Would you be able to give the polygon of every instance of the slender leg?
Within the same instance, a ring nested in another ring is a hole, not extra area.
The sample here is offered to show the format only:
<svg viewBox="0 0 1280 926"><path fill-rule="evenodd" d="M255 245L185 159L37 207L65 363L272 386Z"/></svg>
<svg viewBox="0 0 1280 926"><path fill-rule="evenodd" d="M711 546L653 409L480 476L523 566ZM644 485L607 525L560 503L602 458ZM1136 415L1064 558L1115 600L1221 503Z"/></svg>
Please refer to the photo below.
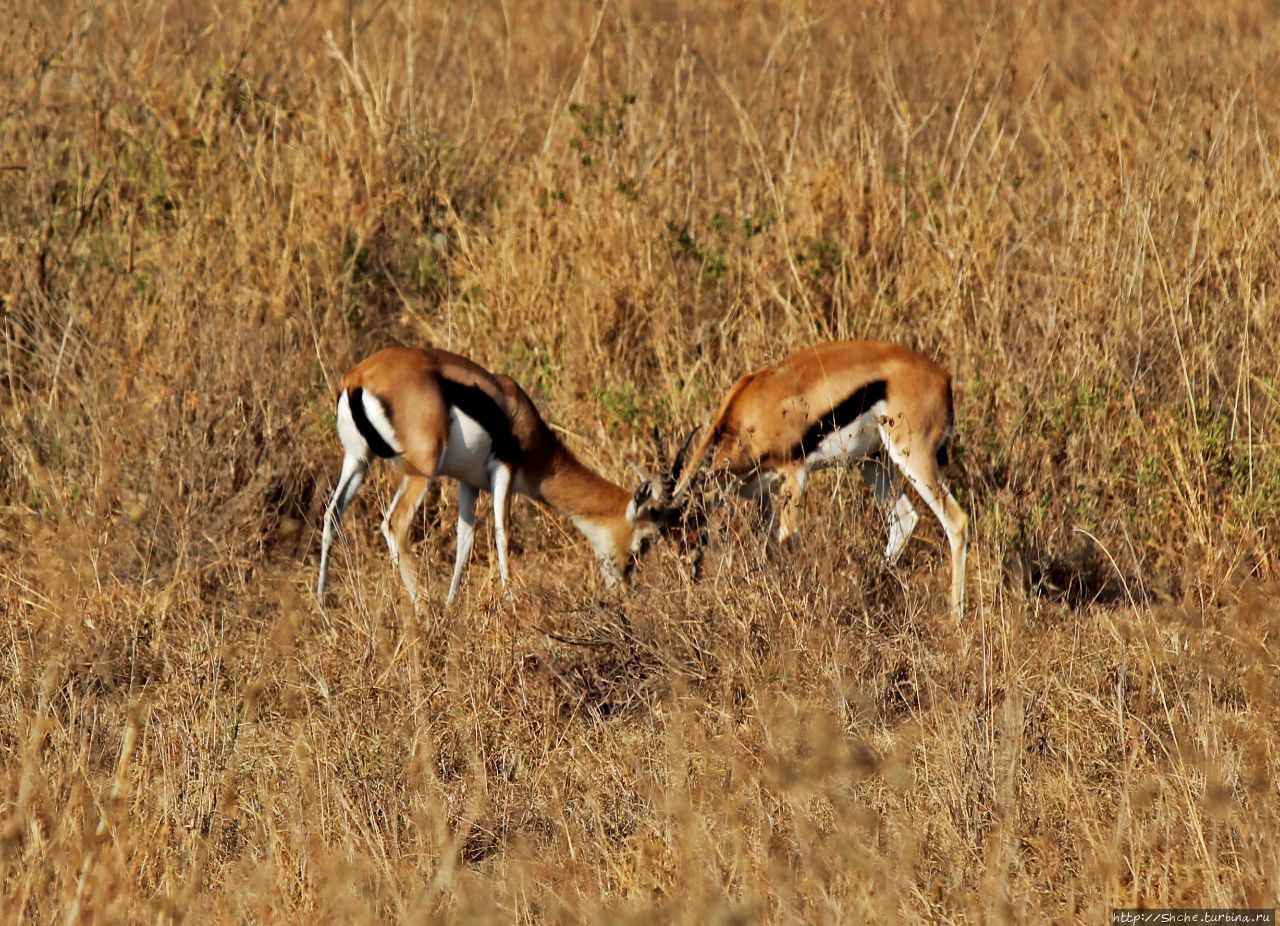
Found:
<svg viewBox="0 0 1280 926"><path fill-rule="evenodd" d="M368 463L366 459L349 453L345 456L338 485L324 515L321 556L317 589L317 598L322 604L327 583L331 551L331 547L338 534L344 512L349 506L361 484L367 471Z"/></svg>
<svg viewBox="0 0 1280 926"><path fill-rule="evenodd" d="M406 476L399 487L382 523L382 532L387 542L393 563L397 565L403 583L409 595L411 603L416 611L418 604L418 594L412 566L402 553L409 527L430 485L430 478L423 476Z"/></svg>
<svg viewBox="0 0 1280 926"><path fill-rule="evenodd" d="M398 493L398 503L388 515L391 532L388 542L390 547L394 538L393 559L397 560L402 581L408 590L416 612L419 601L413 567L402 554L406 536L415 514L436 475L448 438L448 414L442 398L434 391L421 394L422 406L417 410L421 420L434 422L433 426L406 429L398 436L403 447L406 466L414 475L409 477L402 486L402 494ZM474 500L469 518L474 523Z"/></svg>
<svg viewBox="0 0 1280 926"><path fill-rule="evenodd" d="M781 496L782 508L777 529L777 540L779 544L785 543L799 532L799 521L809 474L802 464L795 464L778 470L781 477Z"/></svg>
<svg viewBox="0 0 1280 926"><path fill-rule="evenodd" d="M399 558L397 543L390 526L392 514L396 509L405 493L411 477L406 475L401 481L381 523L381 531L387 543L393 563L397 563Z"/></svg>
<svg viewBox="0 0 1280 926"><path fill-rule="evenodd" d="M446 601L446 605L453 601L459 589L464 571L468 562L474 539L476 504L478 496L477 491L469 486L460 483L458 494L457 552L453 574Z"/></svg>
<svg viewBox="0 0 1280 926"><path fill-rule="evenodd" d="M501 582L504 590L508 583L507 536L507 526L510 512L512 469L508 464L501 464L492 472L491 479L495 525L495 539Z"/></svg>
<svg viewBox="0 0 1280 926"><path fill-rule="evenodd" d="M949 542L952 564L951 605L957 620L963 616L968 537L968 517L953 497L943 486L932 448L916 441L907 451L891 440L882 430L885 446L893 460L941 523Z"/></svg>
<svg viewBox="0 0 1280 926"><path fill-rule="evenodd" d="M919 515L907 495L899 490L898 481L893 471L882 459L867 459L861 465L861 471L864 481L872 487L878 503L884 508L889 508L889 533L884 555L888 565L895 563L918 523Z"/></svg>
<svg viewBox="0 0 1280 926"><path fill-rule="evenodd" d="M889 537L886 544L885 555L886 562L891 566L896 562L918 523L919 515L905 491L899 495L890 513Z"/></svg>

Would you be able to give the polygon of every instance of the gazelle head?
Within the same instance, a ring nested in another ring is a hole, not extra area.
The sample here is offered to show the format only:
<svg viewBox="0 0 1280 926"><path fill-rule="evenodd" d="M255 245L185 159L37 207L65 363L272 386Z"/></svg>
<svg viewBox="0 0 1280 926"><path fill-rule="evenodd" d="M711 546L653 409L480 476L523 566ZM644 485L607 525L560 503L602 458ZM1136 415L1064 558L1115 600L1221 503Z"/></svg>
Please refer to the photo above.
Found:
<svg viewBox="0 0 1280 926"><path fill-rule="evenodd" d="M627 516L635 531L631 550L632 564L646 553L656 538L669 538L674 540L679 550L696 565L701 553L705 519L699 485L692 485L677 495L674 490L681 481L689 449L699 429L689 432L675 456L667 457L665 442L656 425L653 431L655 453L661 469L657 476L640 471L642 480L628 507Z"/></svg>
<svg viewBox="0 0 1280 926"><path fill-rule="evenodd" d="M651 477L645 477L636 489L626 511L626 519L632 530L632 538L628 551L633 557L642 556L648 549L652 541L662 533L670 522L673 511L666 503L666 499L661 482Z"/></svg>
<svg viewBox="0 0 1280 926"><path fill-rule="evenodd" d="M628 575L637 563L650 549L654 541L680 527L684 512L671 493L679 477L682 459L688 447L688 439L671 463L667 464L664 441L656 426L653 432L657 459L662 467L658 476L637 467L640 480L626 509L626 520L630 530L630 540L622 545L628 561L620 565L624 575Z"/></svg>

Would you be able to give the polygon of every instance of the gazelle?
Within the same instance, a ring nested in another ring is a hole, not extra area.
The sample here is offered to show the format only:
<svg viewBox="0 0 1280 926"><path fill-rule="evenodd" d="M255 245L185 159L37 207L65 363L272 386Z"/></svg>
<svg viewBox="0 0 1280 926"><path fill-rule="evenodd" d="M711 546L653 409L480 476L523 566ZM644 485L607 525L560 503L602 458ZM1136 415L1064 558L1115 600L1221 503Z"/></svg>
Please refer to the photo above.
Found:
<svg viewBox="0 0 1280 926"><path fill-rule="evenodd" d="M909 497L901 490L898 475L878 457L882 449L940 521L950 544L952 570L951 605L958 619L963 613L968 517L940 480L954 417L950 375L936 363L905 347L885 342L824 342L743 377L729 391L711 425L689 459L674 497L683 498L708 453L710 473L733 476L740 494L758 499L767 522L775 523L779 542L794 534L810 472L839 463L860 462L863 479L871 486L879 503L889 509L889 531L884 557L893 564L915 529L919 517ZM775 517L772 494L777 488L782 496L782 515Z"/></svg>
<svg viewBox="0 0 1280 926"><path fill-rule="evenodd" d="M419 599L412 569L401 555L407 530L432 478L447 476L459 482L456 558L446 604L457 595L473 544L477 498L481 491L492 491L498 564L503 587L508 582L507 529L512 491L546 503L564 513L589 541L600 561L607 585L614 585L663 526L670 510L663 506L663 484L645 479L632 494L585 467L551 431L524 390L510 377L490 372L462 356L438 349L388 348L372 355L342 376L337 405L337 431L345 452L339 483L325 513L317 596L323 603L331 548L340 524L374 456L395 462L405 475L382 522L382 531L415 609Z"/></svg>

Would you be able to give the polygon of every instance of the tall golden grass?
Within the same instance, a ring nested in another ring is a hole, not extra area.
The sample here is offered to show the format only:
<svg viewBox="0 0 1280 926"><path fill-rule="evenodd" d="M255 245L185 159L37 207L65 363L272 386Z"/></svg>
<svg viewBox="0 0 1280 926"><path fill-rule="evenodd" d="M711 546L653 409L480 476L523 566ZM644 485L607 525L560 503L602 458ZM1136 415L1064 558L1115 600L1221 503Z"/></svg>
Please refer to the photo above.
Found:
<svg viewBox="0 0 1280 926"><path fill-rule="evenodd" d="M1280 888L1277 684L1280 390L1280 9L1271 2L634 2L223 2L16 2L0 37L0 905L10 922L409 921L615 922L1102 921L1111 906L1275 906ZM973 518L968 618L959 626L946 614L946 559L936 524L923 524L898 569L879 563L885 522L855 478L835 472L810 487L807 535L778 561L766 557L745 513L730 513L698 583L669 548L646 562L630 596L605 593L585 544L561 520L518 502L511 600L481 543L458 609L440 612L452 547L452 489L431 500L414 553L434 604L413 616L376 529L393 477L375 477L349 514L329 608L313 604L317 521L339 465L332 413L336 375L377 346L436 343L518 377L580 455L620 482L650 458L648 427L674 434L704 418L736 376L819 338L899 339L948 365L958 386L954 488Z"/></svg>

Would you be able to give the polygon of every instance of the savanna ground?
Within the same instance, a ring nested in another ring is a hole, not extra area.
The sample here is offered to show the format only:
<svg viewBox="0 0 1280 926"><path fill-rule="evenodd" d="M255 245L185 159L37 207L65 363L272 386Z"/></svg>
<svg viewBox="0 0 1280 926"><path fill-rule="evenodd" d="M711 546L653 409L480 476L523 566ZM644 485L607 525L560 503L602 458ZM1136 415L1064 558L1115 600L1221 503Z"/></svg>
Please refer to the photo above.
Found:
<svg viewBox="0 0 1280 926"><path fill-rule="evenodd" d="M1275 905L1280 888L1280 684L1277 680L1280 396L1280 11L1274 2L716 3L567 2L54 3L17 0L0 36L0 900L7 920L739 922L1103 920L1112 905ZM376 529L393 477L373 478L350 513L327 609L313 603L318 517L339 468L332 409L337 375L384 344L438 344L518 377L581 456L623 484L652 459L650 424L675 437L706 416L739 373L832 336L900 339L953 370L959 414L950 480L973 520L968 616L958 625L946 613L947 560L938 525L925 519L897 569L880 564L885 521L856 479L831 473L810 487L807 536L777 560L765 555L745 513L729 512L699 582L669 547L647 560L630 595L606 593L585 543L559 518L517 502L512 599L501 598L485 527L459 607L440 613L452 552L452 487L427 504L413 555L434 598L421 620L411 613Z"/></svg>

